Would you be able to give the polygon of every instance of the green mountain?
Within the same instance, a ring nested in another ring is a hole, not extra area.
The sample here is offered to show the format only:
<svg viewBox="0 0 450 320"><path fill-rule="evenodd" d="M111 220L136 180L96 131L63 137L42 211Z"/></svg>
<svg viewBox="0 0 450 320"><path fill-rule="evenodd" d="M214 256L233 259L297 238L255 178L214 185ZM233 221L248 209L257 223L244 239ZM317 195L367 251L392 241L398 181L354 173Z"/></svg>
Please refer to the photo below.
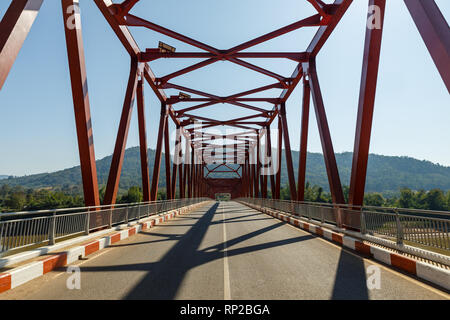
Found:
<svg viewBox="0 0 450 320"><path fill-rule="evenodd" d="M380 192L384 194L397 193L400 188L407 187L414 190L439 188L445 191L450 189L450 168L427 161L421 161L413 158L376 155L370 154L366 187L366 192ZM9 177L0 181L0 185L5 184L12 186L20 185L29 188L60 188L81 185L81 179L80 166L75 167L50 173L44 173L20 177ZM126 150L119 188L123 191L134 185L141 185L140 174L140 159L138 146ZM318 185L328 191L328 183L323 155L319 153L307 153L307 168L306 179L313 185ZM352 152L336 153L336 157L341 179L343 185L349 185L352 160ZM97 160L98 181L101 186L106 184L112 156ZM165 162L163 157L161 162L160 187L165 187ZM155 151L149 148L149 156L150 174L152 176ZM287 184L286 164L283 156L282 167L282 185ZM293 151L293 157L295 176L297 175L299 152Z"/></svg>

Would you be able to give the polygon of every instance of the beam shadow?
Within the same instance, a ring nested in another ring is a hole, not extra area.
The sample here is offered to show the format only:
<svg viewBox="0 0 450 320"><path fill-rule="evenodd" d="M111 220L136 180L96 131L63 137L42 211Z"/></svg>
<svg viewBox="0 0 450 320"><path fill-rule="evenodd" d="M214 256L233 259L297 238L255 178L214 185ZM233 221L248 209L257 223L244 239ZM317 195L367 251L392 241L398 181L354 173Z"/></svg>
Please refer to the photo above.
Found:
<svg viewBox="0 0 450 320"><path fill-rule="evenodd" d="M137 300L148 299L166 299L170 300L175 298L178 290L187 272L194 268L212 261L223 258L223 243L219 245L201 250L198 249L212 221L217 209L218 204L214 204L189 230L189 231L180 237L176 236L177 243L157 262L121 265L117 266L81 266L81 272L88 272L140 271L149 271L146 275L128 294L125 299ZM307 235L281 240L235 249L227 250L228 256L235 256L247 253L290 244L312 239L313 235ZM277 228L285 223L281 222L274 225L258 230L226 242L228 247ZM167 241L170 239L162 239L158 241ZM161 234L163 237L168 236L165 234Z"/></svg>

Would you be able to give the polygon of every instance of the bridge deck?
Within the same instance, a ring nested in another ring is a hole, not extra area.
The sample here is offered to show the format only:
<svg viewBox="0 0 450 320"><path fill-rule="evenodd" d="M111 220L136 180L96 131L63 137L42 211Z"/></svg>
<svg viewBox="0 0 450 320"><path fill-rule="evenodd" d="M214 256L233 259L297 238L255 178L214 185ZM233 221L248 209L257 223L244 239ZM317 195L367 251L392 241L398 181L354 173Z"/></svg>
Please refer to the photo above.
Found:
<svg viewBox="0 0 450 320"><path fill-rule="evenodd" d="M66 283L69 274L62 268L1 295L0 299L214 299L419 299L448 299L448 295L434 288L371 261L298 229L235 202L222 202L218 204L211 202L192 213L178 218L118 243L76 264L81 268L81 290L67 290ZM366 270L371 264L381 268L381 289L368 290L366 283Z"/></svg>

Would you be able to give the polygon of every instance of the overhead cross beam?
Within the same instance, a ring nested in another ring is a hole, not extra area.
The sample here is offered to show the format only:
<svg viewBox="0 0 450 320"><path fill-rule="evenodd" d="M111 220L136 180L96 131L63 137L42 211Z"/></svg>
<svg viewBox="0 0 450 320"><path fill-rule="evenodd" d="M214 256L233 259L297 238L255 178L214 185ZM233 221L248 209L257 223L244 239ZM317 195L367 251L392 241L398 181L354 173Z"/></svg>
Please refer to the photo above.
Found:
<svg viewBox="0 0 450 320"><path fill-rule="evenodd" d="M11 4L1 20L0 25L0 90L1 90L25 40L40 10L43 0L14 0ZM77 5L79 1L73 1L71 5L63 7L67 10L64 13L67 18L76 13L72 10L76 10L75 4ZM76 23L79 25L79 21L71 21L72 25Z"/></svg>

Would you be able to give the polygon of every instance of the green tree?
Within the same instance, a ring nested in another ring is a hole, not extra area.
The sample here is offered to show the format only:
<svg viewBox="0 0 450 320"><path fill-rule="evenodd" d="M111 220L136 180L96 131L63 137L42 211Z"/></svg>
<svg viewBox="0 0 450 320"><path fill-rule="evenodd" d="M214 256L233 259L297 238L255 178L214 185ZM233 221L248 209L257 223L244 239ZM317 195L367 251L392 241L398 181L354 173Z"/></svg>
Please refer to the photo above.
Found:
<svg viewBox="0 0 450 320"><path fill-rule="evenodd" d="M26 195L22 192L14 192L9 196L5 202L5 205L10 208L16 211L21 211L24 207L26 203Z"/></svg>
<svg viewBox="0 0 450 320"><path fill-rule="evenodd" d="M412 190L408 188L402 188L400 191L400 199L399 197L397 206L403 208L412 208L414 204L414 194Z"/></svg>
<svg viewBox="0 0 450 320"><path fill-rule="evenodd" d="M385 206L385 202L386 202L382 194L378 193L369 193L365 195L364 200L364 205L371 206Z"/></svg>
<svg viewBox="0 0 450 320"><path fill-rule="evenodd" d="M433 189L426 193L425 198L424 196L425 201L426 209L431 210L445 210L447 206L446 200L443 191L439 189Z"/></svg>
<svg viewBox="0 0 450 320"><path fill-rule="evenodd" d="M345 185L343 187L343 191L345 202L346 203L348 203L349 195L349 186Z"/></svg>
<svg viewBox="0 0 450 320"><path fill-rule="evenodd" d="M421 189L414 194L414 202L411 208L424 209L428 209L427 200L426 201L427 193L425 190Z"/></svg>
<svg viewBox="0 0 450 320"><path fill-rule="evenodd" d="M447 193L447 206L446 210L450 211L450 189Z"/></svg>
<svg viewBox="0 0 450 320"><path fill-rule="evenodd" d="M119 203L134 203L141 202L143 198L143 196L139 187L137 186L133 186L129 188L127 194L123 195L120 200Z"/></svg>

